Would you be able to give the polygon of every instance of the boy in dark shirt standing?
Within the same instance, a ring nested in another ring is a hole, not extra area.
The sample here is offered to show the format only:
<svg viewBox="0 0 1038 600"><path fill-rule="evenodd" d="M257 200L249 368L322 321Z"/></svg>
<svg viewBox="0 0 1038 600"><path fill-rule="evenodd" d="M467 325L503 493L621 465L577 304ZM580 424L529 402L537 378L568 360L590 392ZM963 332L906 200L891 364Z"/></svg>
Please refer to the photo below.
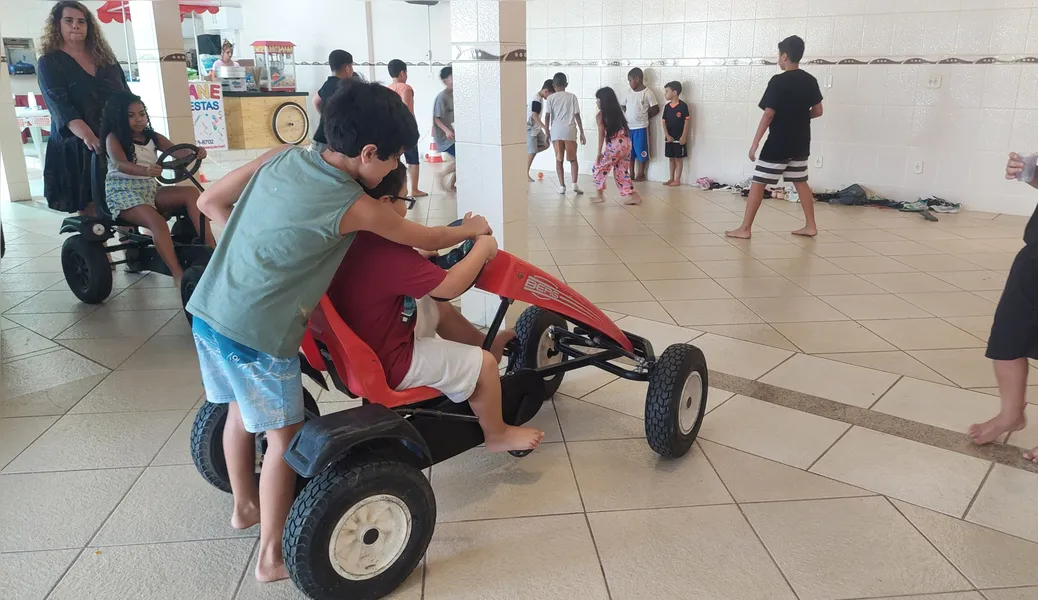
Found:
<svg viewBox="0 0 1038 600"><path fill-rule="evenodd" d="M728 237L749 239L755 216L763 200L765 186L777 184L780 178L795 185L805 216L805 227L791 233L795 235L816 236L817 230L814 213L814 197L809 185L807 169L810 152L810 121L823 115L822 97L816 78L798 68L805 49L804 41L798 36L790 36L779 43L779 65L783 72L772 77L759 105L764 112L748 156L756 165L742 225L737 230L725 231ZM767 130L769 134L758 161L756 156L759 143Z"/></svg>
<svg viewBox="0 0 1038 600"><path fill-rule="evenodd" d="M342 80L352 78L354 74L353 59L352 55L348 52L337 48L329 54L329 63L332 73L318 91L314 99L314 107L321 116L313 137L313 144L316 150L323 151L327 144L327 139L324 126L324 119L322 111L322 104L332 96L338 88Z"/></svg>
<svg viewBox="0 0 1038 600"><path fill-rule="evenodd" d="M1038 359L1038 209L1036 209L1025 228L1023 238L1025 245L1019 252L1012 265L1001 297L996 309L985 356L993 361L1001 403L999 414L988 421L970 426L969 435L975 444L986 444L997 440L1006 433L1023 430L1028 423L1025 415L1029 359ZM1023 179L1026 159L1015 153L1010 153L1004 177L1009 180ZM1038 447L1024 453L1024 458L1038 464ZM1038 176L1024 182L1038 189Z"/></svg>
<svg viewBox="0 0 1038 600"><path fill-rule="evenodd" d="M665 150L665 156L669 159L670 167L670 178L663 185L670 186L680 186L683 167L683 162L687 155L687 139L691 123L688 105L680 99L682 87L679 81L671 81L665 85L665 97L667 103L663 111L663 118L666 141Z"/></svg>

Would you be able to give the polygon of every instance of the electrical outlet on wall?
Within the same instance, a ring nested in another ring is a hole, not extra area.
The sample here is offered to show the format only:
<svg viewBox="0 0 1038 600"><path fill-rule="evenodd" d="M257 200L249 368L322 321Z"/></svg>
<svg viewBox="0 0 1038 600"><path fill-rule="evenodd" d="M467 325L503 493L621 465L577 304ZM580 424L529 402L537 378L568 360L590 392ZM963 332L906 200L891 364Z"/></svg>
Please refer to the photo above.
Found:
<svg viewBox="0 0 1038 600"><path fill-rule="evenodd" d="M814 159L813 166L816 168L822 168L823 166L823 157L821 156L815 156Z"/></svg>
<svg viewBox="0 0 1038 600"><path fill-rule="evenodd" d="M913 174L922 174L924 171L924 161L916 161L913 165Z"/></svg>
<svg viewBox="0 0 1038 600"><path fill-rule="evenodd" d="M825 76L823 86L826 88L832 88L833 84L833 76L830 74Z"/></svg>
<svg viewBox="0 0 1038 600"><path fill-rule="evenodd" d="M936 74L930 76L928 80L927 87L930 89L936 89L941 87L942 83L942 76Z"/></svg>

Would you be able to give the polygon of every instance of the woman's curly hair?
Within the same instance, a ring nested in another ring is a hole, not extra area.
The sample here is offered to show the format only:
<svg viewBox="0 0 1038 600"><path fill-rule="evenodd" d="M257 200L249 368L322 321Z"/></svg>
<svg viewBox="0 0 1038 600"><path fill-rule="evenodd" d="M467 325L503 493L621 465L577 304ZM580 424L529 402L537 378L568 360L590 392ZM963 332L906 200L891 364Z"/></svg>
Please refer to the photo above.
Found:
<svg viewBox="0 0 1038 600"><path fill-rule="evenodd" d="M92 12L80 2L71 0L63 0L55 4L45 23L40 41L40 51L44 56L63 49L64 41L61 32L61 22L64 9L69 8L79 11L84 15L87 23L86 47L98 67L116 64L117 60L114 53L101 32L97 21Z"/></svg>

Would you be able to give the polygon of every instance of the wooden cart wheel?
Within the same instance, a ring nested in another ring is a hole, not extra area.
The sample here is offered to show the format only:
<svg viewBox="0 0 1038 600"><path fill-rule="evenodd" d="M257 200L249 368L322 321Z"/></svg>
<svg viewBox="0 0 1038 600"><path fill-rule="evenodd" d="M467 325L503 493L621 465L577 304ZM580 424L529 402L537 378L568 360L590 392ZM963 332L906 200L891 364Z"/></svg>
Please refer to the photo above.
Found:
<svg viewBox="0 0 1038 600"><path fill-rule="evenodd" d="M294 102L285 102L277 107L272 117L272 127L274 135L280 143L298 145L306 139L309 128L309 120L306 111L298 104Z"/></svg>

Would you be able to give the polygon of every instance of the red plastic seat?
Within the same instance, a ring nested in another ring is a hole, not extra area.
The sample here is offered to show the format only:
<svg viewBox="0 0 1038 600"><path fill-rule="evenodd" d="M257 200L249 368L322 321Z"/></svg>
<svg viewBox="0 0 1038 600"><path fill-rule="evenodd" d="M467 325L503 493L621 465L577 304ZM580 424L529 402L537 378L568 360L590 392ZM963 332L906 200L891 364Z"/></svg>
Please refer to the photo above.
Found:
<svg viewBox="0 0 1038 600"><path fill-rule="evenodd" d="M325 371L329 370L319 352L315 340L319 341L328 348L335 369L351 392L372 402L391 408L425 401L442 395L439 391L429 387L414 388L402 391L395 391L388 386L383 367L373 350L352 331L337 313L328 297L324 296L311 316L307 334L302 344L302 349L308 361L314 368Z"/></svg>

